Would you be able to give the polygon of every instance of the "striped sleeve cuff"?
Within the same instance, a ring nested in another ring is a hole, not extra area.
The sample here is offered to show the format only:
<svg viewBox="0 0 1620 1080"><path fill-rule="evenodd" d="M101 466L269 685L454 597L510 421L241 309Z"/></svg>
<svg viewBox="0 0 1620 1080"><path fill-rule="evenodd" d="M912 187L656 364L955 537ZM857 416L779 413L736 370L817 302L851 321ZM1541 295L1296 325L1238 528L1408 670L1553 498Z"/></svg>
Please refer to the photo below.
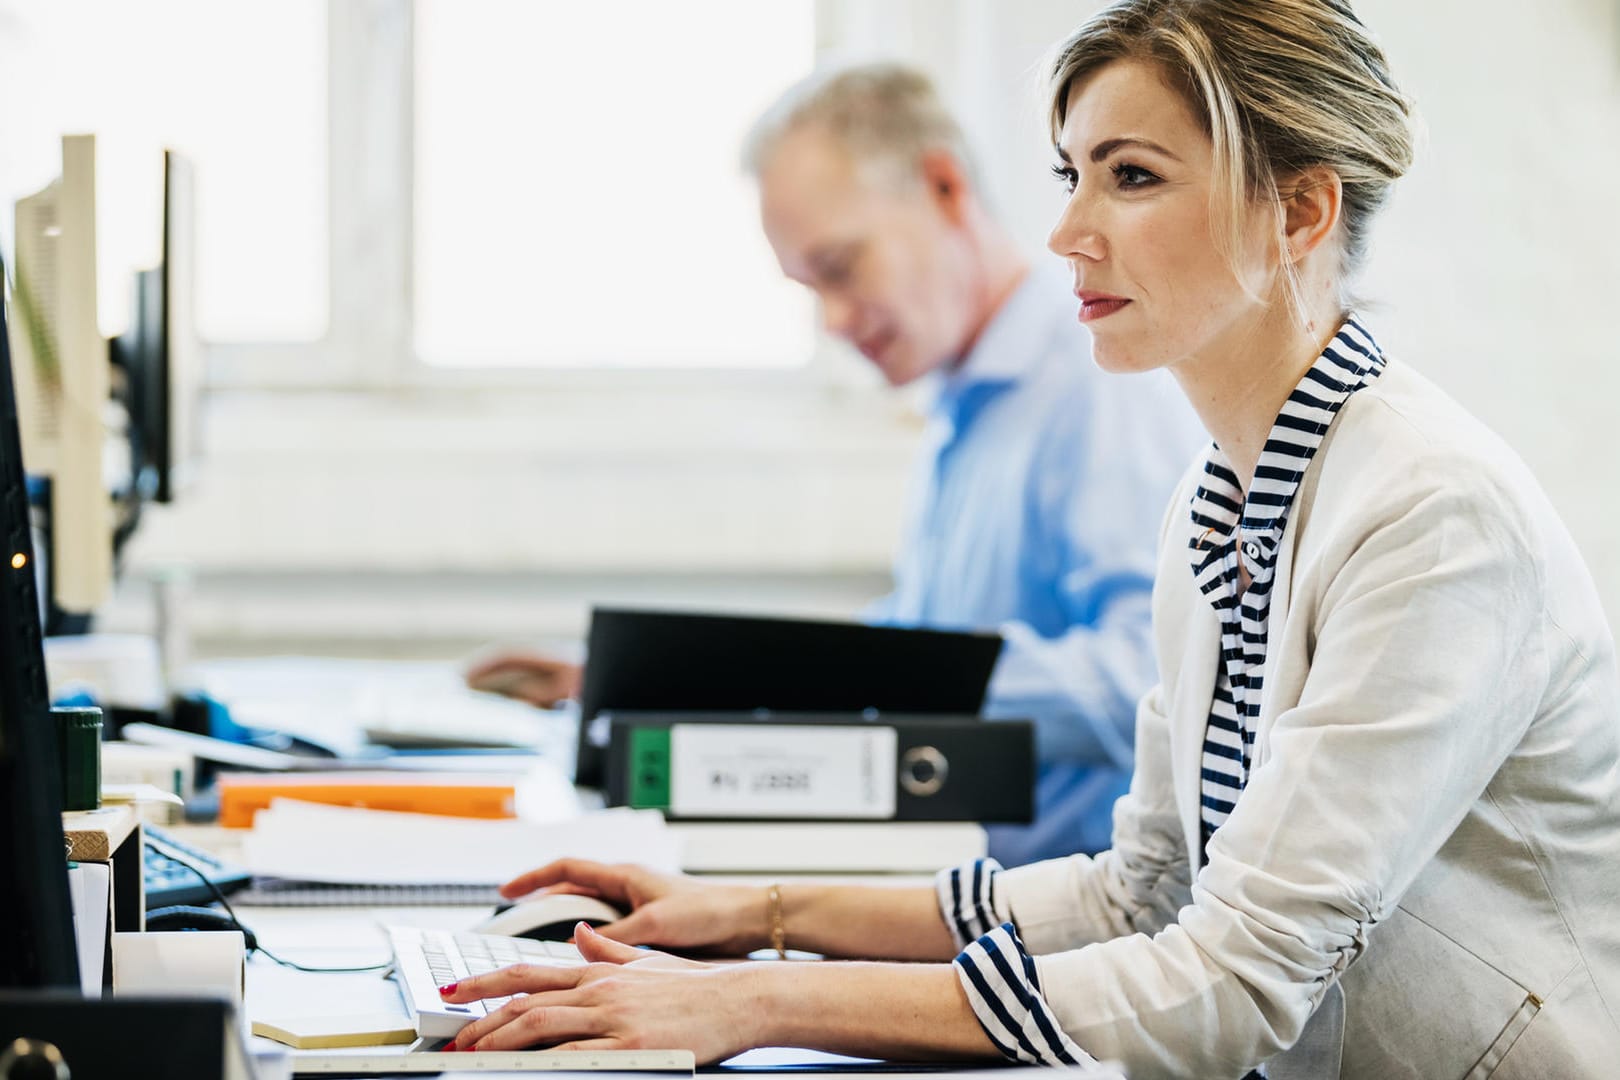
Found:
<svg viewBox="0 0 1620 1080"><path fill-rule="evenodd" d="M963 949L954 962L958 976L976 1016L989 1039L1008 1059L1034 1065L1096 1065L1097 1061L1063 1032L1041 992L1035 962L1026 952L1011 922L991 930Z"/></svg>
<svg viewBox="0 0 1620 1080"><path fill-rule="evenodd" d="M960 950L1001 924L1011 921L1010 908L1006 900L998 897L994 882L1003 868L993 859L981 858L939 872L935 877L936 893L945 923L952 934L955 947Z"/></svg>

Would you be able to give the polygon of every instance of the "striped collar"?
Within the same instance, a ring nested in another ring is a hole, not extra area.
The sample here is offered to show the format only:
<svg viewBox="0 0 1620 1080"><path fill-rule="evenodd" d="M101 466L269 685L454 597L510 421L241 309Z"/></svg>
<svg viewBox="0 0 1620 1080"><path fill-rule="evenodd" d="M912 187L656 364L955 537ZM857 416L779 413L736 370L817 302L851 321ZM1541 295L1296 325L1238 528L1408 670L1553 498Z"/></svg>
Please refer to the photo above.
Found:
<svg viewBox="0 0 1620 1080"><path fill-rule="evenodd" d="M1351 394L1380 374L1386 363L1374 339L1354 315L1349 317L1284 402L1263 447L1246 499L1224 452L1213 443L1204 463L1204 477L1191 502L1190 556L1195 575L1201 579L1233 542L1240 517L1244 543L1241 557L1251 579L1262 580L1274 564L1291 504L1300 482L1339 409Z"/></svg>

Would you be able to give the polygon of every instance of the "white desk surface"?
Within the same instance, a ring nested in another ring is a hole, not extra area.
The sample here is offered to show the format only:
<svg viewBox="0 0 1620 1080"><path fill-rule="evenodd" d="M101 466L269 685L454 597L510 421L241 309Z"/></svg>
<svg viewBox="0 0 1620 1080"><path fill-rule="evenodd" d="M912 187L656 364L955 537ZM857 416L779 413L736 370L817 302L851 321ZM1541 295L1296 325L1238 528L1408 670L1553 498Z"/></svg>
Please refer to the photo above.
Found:
<svg viewBox="0 0 1620 1080"><path fill-rule="evenodd" d="M294 908L240 906L236 912L262 944L282 958L309 966L341 967L382 963L390 957L383 924L397 924L452 930L468 928L489 913L483 906ZM256 953L248 962L245 1010L248 1019L323 1014L406 1014L397 985L377 971L361 973L311 973L285 968ZM732 1062L754 1066L779 1066L796 1073L813 1064L817 1080L873 1080L871 1071L840 1071L838 1062L858 1060L791 1049L762 1048ZM966 1068L959 1072L931 1067L923 1070L929 1080L1022 1080L1030 1075L1028 1068ZM932 883L929 876L897 875L833 878L819 874L807 880L896 885ZM1058 1069L1071 1080L1124 1080L1123 1074L1107 1069ZM203 844L209 829L184 829L187 841ZM366 1053L407 1052L407 1046L367 1048ZM729 875L724 880L743 881L768 879ZM569 1074L577 1080L590 1080L594 1074ZM216 840L218 854L230 845Z"/></svg>
<svg viewBox="0 0 1620 1080"><path fill-rule="evenodd" d="M347 966L382 962L389 956L386 938L379 927L383 922L454 930L466 927L487 913L484 908L456 907L410 908L290 908L244 907L237 910L242 922L252 928L262 944L282 958L311 966ZM378 973L316 974L284 968L257 953L248 963L245 1012L250 1019L328 1014L406 1014L396 983ZM753 1066L784 1066L800 1072L806 1065L817 1065L817 1077L870 1080L871 1073L837 1071L838 1063L851 1060L809 1051L764 1048L732 1061ZM374 1054L407 1052L408 1046L372 1047L363 1052ZM972 1080L989 1080L1002 1070L971 1070ZM929 1069L930 1080L942 1080L950 1074ZM590 1074L572 1074L580 1080L589 1080Z"/></svg>
<svg viewBox="0 0 1620 1080"><path fill-rule="evenodd" d="M385 963L389 958L389 947L381 926L392 924L451 930L465 929L490 914L486 906L384 907L276 907L239 905L234 907L242 923L253 931L259 943L282 959L313 967L349 967ZM282 1018L318 1014L406 1014L397 985L380 971L345 973L311 973L283 967L256 952L247 963L245 1012L248 1018ZM229 860L238 849L244 832L212 826L172 826L168 829L185 841ZM819 883L929 885L930 875L817 875L801 877ZM792 875L706 875L706 879L733 882L777 882L794 880ZM370 1048L372 1053L405 1052L406 1046ZM809 1053L794 1051L789 1061L802 1065ZM765 1063L777 1060L755 1054L751 1062ZM817 1072L822 1076L844 1074Z"/></svg>

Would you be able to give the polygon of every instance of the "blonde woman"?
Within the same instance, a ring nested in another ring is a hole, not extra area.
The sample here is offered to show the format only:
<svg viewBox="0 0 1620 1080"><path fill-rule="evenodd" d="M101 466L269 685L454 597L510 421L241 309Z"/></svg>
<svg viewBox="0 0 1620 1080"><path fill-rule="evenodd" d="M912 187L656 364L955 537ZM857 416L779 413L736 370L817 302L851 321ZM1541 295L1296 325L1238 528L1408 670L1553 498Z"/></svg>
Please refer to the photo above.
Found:
<svg viewBox="0 0 1620 1080"><path fill-rule="evenodd" d="M1068 201L1049 243L1068 263L1100 366L1121 373L1169 368L1214 438L1165 515L1153 611L1161 684L1140 703L1134 782L1116 809L1113 849L1003 872L986 862L941 873L935 889L725 888L594 863L555 863L510 883L511 893L552 886L598 893L633 909L623 921L578 939L591 965L567 970L510 969L455 986L449 1000L530 992L460 1034L459 1048L683 1046L712 1061L757 1044L791 1044L896 1058L1004 1056L1048 1064L1115 1059L1134 1077L1301 1077L1611 1076L1620 1056L1620 688L1611 636L1578 553L1534 481L1506 447L1401 359L1386 356L1345 297L1375 211L1412 156L1407 103L1350 6L1337 0L1125 0L1100 13L1061 48L1052 73L1051 123ZM828 955L936 962L700 965L621 943L742 951L774 940Z"/></svg>

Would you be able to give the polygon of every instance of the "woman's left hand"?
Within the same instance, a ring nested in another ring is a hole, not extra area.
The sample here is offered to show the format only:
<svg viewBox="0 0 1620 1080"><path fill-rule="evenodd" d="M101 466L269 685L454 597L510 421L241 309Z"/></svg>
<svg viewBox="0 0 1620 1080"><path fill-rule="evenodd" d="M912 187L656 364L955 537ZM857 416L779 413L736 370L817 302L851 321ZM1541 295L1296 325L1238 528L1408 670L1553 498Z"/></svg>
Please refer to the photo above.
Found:
<svg viewBox="0 0 1620 1080"><path fill-rule="evenodd" d="M442 999L454 1003L519 994L499 1010L465 1027L445 1050L512 1050L540 1046L561 1050L653 1049L692 1049L700 1064L724 1059L754 1045L746 994L740 984L743 966L707 964L613 942L580 924L574 941L587 961L585 966L559 967L520 964L484 975L460 980Z"/></svg>

